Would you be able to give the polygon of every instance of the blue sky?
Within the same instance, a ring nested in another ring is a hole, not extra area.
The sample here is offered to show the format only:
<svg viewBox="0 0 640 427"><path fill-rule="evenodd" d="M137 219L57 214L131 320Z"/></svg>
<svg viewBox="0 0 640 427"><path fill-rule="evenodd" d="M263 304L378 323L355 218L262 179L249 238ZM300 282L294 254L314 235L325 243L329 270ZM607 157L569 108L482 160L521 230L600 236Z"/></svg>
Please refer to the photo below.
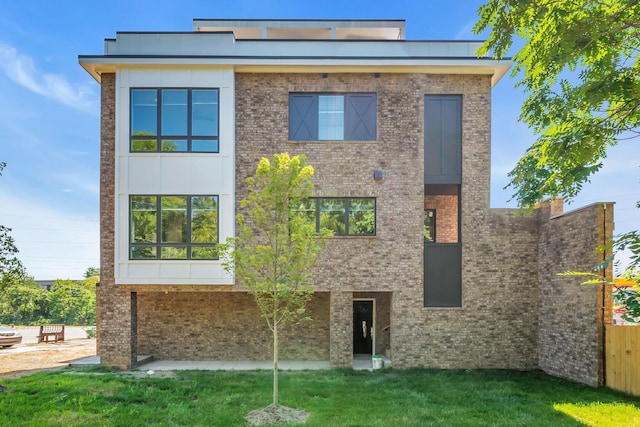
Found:
<svg viewBox="0 0 640 427"><path fill-rule="evenodd" d="M77 56L81 54L103 54L103 39L114 37L117 31L192 31L192 18L406 19L406 39L481 39L470 32L477 19L476 11L483 1L467 0L438 1L434 0L381 2L373 1L333 1L315 2L299 1L239 0L231 2L203 0L159 1L135 0L112 0L108 3L33 0L2 2L0 9L0 159L8 164L0 180L0 224L10 227L28 273L37 279L80 278L88 267L99 266L99 85L78 65ZM514 87L514 79L505 76L493 91L492 158L492 207L514 207L508 201L512 191L502 189L508 182L507 173L535 139L531 131L517 121L523 94ZM640 151L635 140L623 143L611 151L603 169L566 210L601 201L616 201L616 233L640 227L635 201L640 200Z"/></svg>

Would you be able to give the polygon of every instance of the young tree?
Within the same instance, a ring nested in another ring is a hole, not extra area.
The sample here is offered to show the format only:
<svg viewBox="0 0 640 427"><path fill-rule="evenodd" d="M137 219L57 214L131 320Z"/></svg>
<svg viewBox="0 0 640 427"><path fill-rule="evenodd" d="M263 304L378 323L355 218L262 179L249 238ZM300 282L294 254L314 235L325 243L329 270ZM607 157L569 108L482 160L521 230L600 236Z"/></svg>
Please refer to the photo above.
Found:
<svg viewBox="0 0 640 427"><path fill-rule="evenodd" d="M228 240L223 247L223 264L226 270L234 273L237 279L254 297L262 316L273 334L273 405L278 407L278 329L303 317L306 304L312 296L314 289L311 277L311 269L325 245L325 238L331 234L328 230L316 231L315 222L310 221L304 208L313 190L312 178L314 171L312 166L306 164L306 156L300 155L290 158L288 153L274 155L272 161L262 158L253 177L247 179L249 195L240 203L244 213L237 215L237 228L236 237Z"/></svg>

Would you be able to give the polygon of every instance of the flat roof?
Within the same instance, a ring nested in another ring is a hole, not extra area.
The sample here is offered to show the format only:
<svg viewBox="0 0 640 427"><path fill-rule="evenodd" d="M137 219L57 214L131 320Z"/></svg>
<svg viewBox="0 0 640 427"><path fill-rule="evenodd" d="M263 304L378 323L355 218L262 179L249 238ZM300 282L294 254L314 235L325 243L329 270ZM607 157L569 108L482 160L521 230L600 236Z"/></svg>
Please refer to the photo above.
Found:
<svg viewBox="0 0 640 427"><path fill-rule="evenodd" d="M476 53L483 41L436 41L404 40L404 20L211 20L195 19L193 32L118 32L114 39L105 39L103 55L79 55L79 64L99 82L102 73L113 73L119 68L163 68L231 67L236 72L286 72L353 73L360 72L401 73L466 74L492 75L492 86L506 73L512 63L508 60L496 60L488 56L478 57ZM328 27L335 37L325 38ZM350 38L338 38L338 34L351 34ZM253 37L256 28L264 37ZM395 33L391 39L384 36Z"/></svg>

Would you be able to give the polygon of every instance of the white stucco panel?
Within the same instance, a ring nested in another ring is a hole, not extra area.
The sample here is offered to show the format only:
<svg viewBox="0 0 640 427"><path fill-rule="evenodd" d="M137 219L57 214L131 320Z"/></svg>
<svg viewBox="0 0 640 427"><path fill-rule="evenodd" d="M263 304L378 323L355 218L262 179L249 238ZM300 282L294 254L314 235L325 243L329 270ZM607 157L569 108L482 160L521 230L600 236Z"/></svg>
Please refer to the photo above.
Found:
<svg viewBox="0 0 640 427"><path fill-rule="evenodd" d="M117 284L233 284L233 276L225 273L219 260L204 261L200 260L171 261L153 260L137 261L129 260L129 195L219 195L219 238L221 243L234 235L235 197L234 73L232 68L211 68L197 70L177 69L118 69L116 75L116 176L115 267ZM219 153L129 153L130 88L160 88L219 88Z"/></svg>

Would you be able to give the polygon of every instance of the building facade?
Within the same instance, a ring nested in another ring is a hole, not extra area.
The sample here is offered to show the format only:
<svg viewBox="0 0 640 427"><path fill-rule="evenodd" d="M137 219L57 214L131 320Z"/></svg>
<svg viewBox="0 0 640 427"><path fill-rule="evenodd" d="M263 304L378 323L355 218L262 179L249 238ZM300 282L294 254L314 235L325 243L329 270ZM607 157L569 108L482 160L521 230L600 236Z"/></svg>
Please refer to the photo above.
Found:
<svg viewBox="0 0 640 427"><path fill-rule="evenodd" d="M288 20L195 20L192 33L117 33L116 39L106 39L104 55L80 55L80 64L101 84L101 282L98 288L98 352L104 365L127 369L135 366L138 354L173 360L268 360L271 354L271 336L251 296L222 268L215 245L234 235L234 218L247 191L244 179L253 174L260 158L278 153L305 154L315 169L315 192L309 214L335 233L313 274L316 292L307 310L313 320L288 327L281 338L280 358L287 360L329 360L334 367L351 366L354 354L387 354L394 367L537 369L594 385L602 381L603 323L603 291L555 275L560 271L590 268L599 262L593 250L612 235L613 204L601 202L563 215L561 201L546 202L527 216L510 209L490 209L491 89L509 69L509 62L475 56L480 42L405 40L404 21Z"/></svg>

